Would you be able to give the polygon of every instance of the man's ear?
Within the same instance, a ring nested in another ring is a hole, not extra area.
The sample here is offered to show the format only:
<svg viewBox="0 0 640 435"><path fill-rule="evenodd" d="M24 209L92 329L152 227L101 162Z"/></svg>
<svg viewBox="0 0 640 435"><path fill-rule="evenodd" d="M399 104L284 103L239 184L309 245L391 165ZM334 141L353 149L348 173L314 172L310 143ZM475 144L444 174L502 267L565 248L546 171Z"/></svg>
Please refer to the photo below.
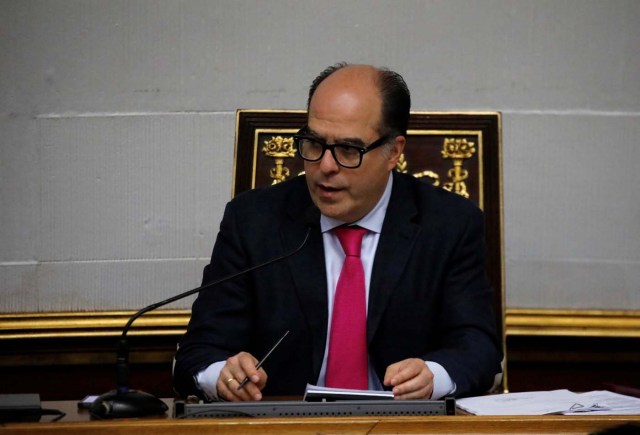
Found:
<svg viewBox="0 0 640 435"><path fill-rule="evenodd" d="M398 161L404 150L406 144L406 140L405 136L400 135L395 137L392 147L389 149L388 162L388 169L393 170L396 166Z"/></svg>

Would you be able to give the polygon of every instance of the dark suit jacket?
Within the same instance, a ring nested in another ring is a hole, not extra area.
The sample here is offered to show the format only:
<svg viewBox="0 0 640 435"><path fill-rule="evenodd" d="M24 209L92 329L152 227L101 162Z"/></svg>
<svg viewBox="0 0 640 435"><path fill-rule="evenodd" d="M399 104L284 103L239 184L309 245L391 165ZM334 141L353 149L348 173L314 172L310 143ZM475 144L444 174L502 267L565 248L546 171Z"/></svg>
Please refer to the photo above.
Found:
<svg viewBox="0 0 640 435"><path fill-rule="evenodd" d="M367 324L368 352L381 381L388 365L412 357L438 362L446 369L457 385L456 396L481 394L491 387L495 374L500 373L501 345L496 335L491 305L491 290L486 278L483 215L470 201L406 175L394 173L394 183L375 258L371 280ZM193 382L193 375L215 361L221 361L241 351L247 351L260 359L287 329L291 332L263 366L269 376L264 395L302 395L307 383L315 384L320 371L327 335L328 307L323 243L320 228L315 226L304 249L289 258L201 293L193 305L191 321L177 351L174 378L175 390L183 396L190 394L202 395ZM207 283L294 250L306 238L305 212L312 203L303 177L298 177L272 187L253 190L239 195L227 205L209 265L205 268L203 282Z"/></svg>

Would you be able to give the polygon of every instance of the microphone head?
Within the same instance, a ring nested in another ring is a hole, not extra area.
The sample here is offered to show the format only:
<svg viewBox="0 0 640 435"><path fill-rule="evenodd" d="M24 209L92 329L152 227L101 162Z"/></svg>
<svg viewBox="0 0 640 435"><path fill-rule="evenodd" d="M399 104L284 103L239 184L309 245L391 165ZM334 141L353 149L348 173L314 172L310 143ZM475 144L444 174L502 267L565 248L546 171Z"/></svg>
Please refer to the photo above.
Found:
<svg viewBox="0 0 640 435"><path fill-rule="evenodd" d="M314 205L310 205L305 211L304 217L304 221L305 227L309 228L319 227L320 213L319 209Z"/></svg>

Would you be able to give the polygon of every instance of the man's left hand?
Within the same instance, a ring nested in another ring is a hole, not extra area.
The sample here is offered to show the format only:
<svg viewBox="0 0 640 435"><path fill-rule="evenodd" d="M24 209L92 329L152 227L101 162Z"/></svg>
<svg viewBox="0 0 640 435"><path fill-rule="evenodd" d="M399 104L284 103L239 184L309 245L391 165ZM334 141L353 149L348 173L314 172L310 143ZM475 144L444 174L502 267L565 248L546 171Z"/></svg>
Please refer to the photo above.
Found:
<svg viewBox="0 0 640 435"><path fill-rule="evenodd" d="M386 370L383 382L385 386L393 386L394 399L430 399L433 391L433 374L426 364L424 360L417 358L411 358L389 365Z"/></svg>

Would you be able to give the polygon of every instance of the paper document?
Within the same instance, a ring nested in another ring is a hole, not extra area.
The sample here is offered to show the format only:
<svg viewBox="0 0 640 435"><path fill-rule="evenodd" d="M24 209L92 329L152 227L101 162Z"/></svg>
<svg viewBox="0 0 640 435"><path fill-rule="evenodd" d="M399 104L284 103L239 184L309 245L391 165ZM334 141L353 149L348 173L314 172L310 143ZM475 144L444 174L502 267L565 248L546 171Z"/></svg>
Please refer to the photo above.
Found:
<svg viewBox="0 0 640 435"><path fill-rule="evenodd" d="M456 404L460 408L475 415L529 415L564 414L640 414L640 399L606 391L594 391L583 393L575 393L565 389L563 390L543 391L499 394L458 399Z"/></svg>
<svg viewBox="0 0 640 435"><path fill-rule="evenodd" d="M604 390L599 391L593 391L581 394L581 404L592 403L604 408L591 412L587 412L588 414L629 415L640 415L640 398L633 397Z"/></svg>
<svg viewBox="0 0 640 435"><path fill-rule="evenodd" d="M338 400L378 400L393 399L393 393L390 391L364 390L342 389L316 386L316 385L307 384L303 400L307 401Z"/></svg>

